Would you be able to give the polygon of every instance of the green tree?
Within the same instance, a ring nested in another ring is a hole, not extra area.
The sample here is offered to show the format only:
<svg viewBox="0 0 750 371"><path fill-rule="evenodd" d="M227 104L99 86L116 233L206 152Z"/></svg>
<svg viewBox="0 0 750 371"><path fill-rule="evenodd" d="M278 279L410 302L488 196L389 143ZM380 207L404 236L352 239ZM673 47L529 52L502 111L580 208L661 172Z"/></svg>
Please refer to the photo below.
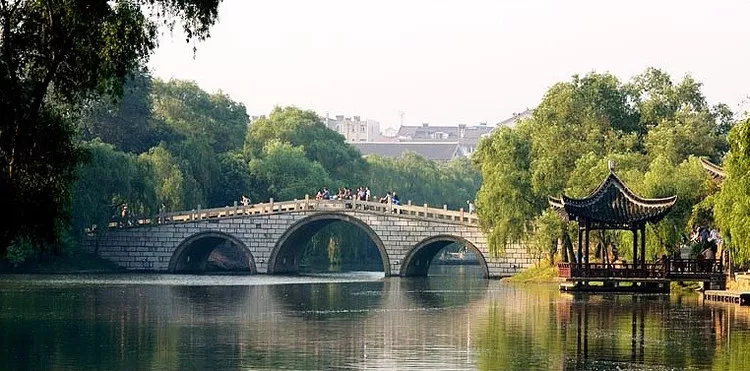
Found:
<svg viewBox="0 0 750 371"><path fill-rule="evenodd" d="M382 196L387 192L396 191L400 198L405 202L409 199L418 204L427 203L433 205L443 204L439 194L438 183L440 176L438 164L412 152L407 152L396 158L386 158L374 156L369 156L367 160L371 167L370 177L368 184L375 195Z"/></svg>
<svg viewBox="0 0 750 371"><path fill-rule="evenodd" d="M645 197L663 197L677 194L679 201L671 214L661 223L648 243L651 254L674 248L687 225L692 207L709 193L710 189L696 159L690 156L707 156L713 159L720 158L727 146L723 133L727 124L726 106L708 107L697 83L689 76L674 85L668 75L656 69L649 69L625 85L612 75L591 73L583 77L574 76L572 81L554 84L530 118L520 123L515 130L502 129L481 143L474 160L482 175L483 183L477 199L481 224L489 234L491 252L501 252L505 243L523 240L533 240L535 231L550 232L548 220L543 213L548 207L547 197L565 194L575 197L586 197L607 176L607 160L616 160L618 175L635 191Z"/></svg>
<svg viewBox="0 0 750 371"><path fill-rule="evenodd" d="M750 216L750 176L750 118L732 128L729 134L730 150L724 162L724 166L727 176L722 185L720 190L715 196L715 203L714 216L723 236L725 245L729 248L735 263L746 267L750 261Z"/></svg>
<svg viewBox="0 0 750 371"><path fill-rule="evenodd" d="M251 175L257 182L258 187L256 191L260 199L266 200L270 198L281 200L302 199L307 195L314 195L319 189L332 183L327 172L322 165L307 158L303 148L276 140L272 140L264 146L262 157L251 160L249 164Z"/></svg>
<svg viewBox="0 0 750 371"><path fill-rule="evenodd" d="M109 222L117 218L119 207L126 202L129 210L137 215L147 216L156 212L156 195L154 191L155 187L152 170L148 163L131 154L116 151L112 145L103 143L99 139L84 144L88 159L77 167L76 174L77 179L74 186L72 205L72 230L78 234L95 225L97 234L105 231Z"/></svg>
<svg viewBox="0 0 750 371"><path fill-rule="evenodd" d="M268 117L263 117L253 122L248 130L245 142L245 153L250 158L257 158L261 156L267 143L273 140L289 143L293 146L303 148L307 158L320 164L328 173L333 180L342 185L348 185L359 184L364 180L367 169L366 164L357 150L346 142L343 136L327 128L313 111L305 111L295 107L276 107Z"/></svg>
<svg viewBox="0 0 750 371"><path fill-rule="evenodd" d="M152 79L147 73L138 73L129 77L123 92L123 96L119 98L107 96L99 96L86 105L85 114L80 123L80 130L83 140L98 138L124 152L141 153L158 144L162 141L171 142L176 140L177 136L172 127L165 125L162 120L153 117L151 113L152 109L151 91Z"/></svg>
<svg viewBox="0 0 750 371"><path fill-rule="evenodd" d="M467 208L467 201L473 201L481 183L481 178L478 171L473 168L468 158L460 158L447 163L439 163L425 158L413 152L407 152L396 158L389 158L377 156L368 156L367 161L369 168L369 178L366 183L371 189L374 195L382 197L387 192L396 191L403 203L410 200L417 205L428 204L434 206L446 205L452 209Z"/></svg>
<svg viewBox="0 0 750 371"><path fill-rule="evenodd" d="M158 205L164 204L169 211L183 210L196 207L200 200L196 200L198 197L190 186L195 184L195 180L185 176L183 172L180 168L177 161L165 147L160 145L151 149L146 153L141 154L140 158L149 163L153 171L154 180L156 185L155 189Z"/></svg>
<svg viewBox="0 0 750 371"><path fill-rule="evenodd" d="M253 201L260 200L260 196L255 190L253 186L253 181L251 177L249 164L242 153L238 152L228 152L219 155L218 159L219 163L219 186L215 187L211 195L212 202L214 206L233 205L235 201L239 201L242 194L248 197Z"/></svg>
<svg viewBox="0 0 750 371"><path fill-rule="evenodd" d="M14 238L25 235L41 242L56 238L55 225L64 218L76 166L81 156L73 141L74 112L80 112L82 103L96 93L120 94L125 76L142 67L156 46L157 22L181 20L189 38L205 38L217 15L218 0L151 0L105 1L62 0L58 1L22 0L0 2L0 24L3 30L0 41L0 136L0 207L13 217L0 228L0 257Z"/></svg>
<svg viewBox="0 0 750 371"><path fill-rule="evenodd" d="M499 129L489 140L482 141L473 157L474 162L481 172L483 183L477 195L477 206L480 223L483 229L489 233L488 237L491 249L495 252L502 252L507 242L520 240L525 237L525 232L532 227L531 223L535 216L541 213L545 200L535 195L532 184L531 165L531 139L520 131L504 127Z"/></svg>
<svg viewBox="0 0 750 371"><path fill-rule="evenodd" d="M212 149L206 138L189 138L185 140L168 146L167 147L190 184L189 196L185 195L191 201L187 204L193 207L200 205L203 207L224 206L212 199L212 195L218 188L222 186L218 181L220 178L220 167L217 155Z"/></svg>
<svg viewBox="0 0 750 371"><path fill-rule="evenodd" d="M186 139L195 139L199 138L207 140L215 152L219 153L242 148L248 122L248 117L244 105L234 101L228 96L221 92L210 94L201 89L197 84L191 81L173 80L165 82L156 78L153 82L153 114Z"/></svg>

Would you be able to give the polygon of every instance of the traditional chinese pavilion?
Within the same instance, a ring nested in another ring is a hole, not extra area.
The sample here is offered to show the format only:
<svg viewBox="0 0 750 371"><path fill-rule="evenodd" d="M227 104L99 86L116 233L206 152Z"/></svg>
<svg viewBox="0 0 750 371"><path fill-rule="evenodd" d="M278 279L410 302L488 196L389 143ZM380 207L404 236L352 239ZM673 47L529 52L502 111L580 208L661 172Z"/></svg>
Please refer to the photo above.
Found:
<svg viewBox="0 0 750 371"><path fill-rule="evenodd" d="M647 223L658 223L671 209L677 200L677 196L655 199L649 199L638 196L626 186L622 180L614 174L614 164L610 161L610 172L606 179L589 196L580 199L564 196L557 198L549 197L549 203L565 220L578 222L578 257L583 259L577 263L589 263L589 231L594 230L630 230L633 234L633 264L645 264L645 228ZM640 255L638 251L638 237L640 233Z"/></svg>
<svg viewBox="0 0 750 371"><path fill-rule="evenodd" d="M578 255L574 262L557 264L560 277L565 278L568 283L561 285L561 289L580 291L613 290L620 291L669 291L669 281L703 281L705 287L724 287L726 279L720 260L692 259L669 259L646 263L646 223L655 224L664 218L677 201L677 196L653 199L640 197L627 187L614 171L614 163L610 161L610 172L604 181L588 196L580 199L563 195L559 198L549 197L549 203L566 221L574 221L578 223ZM589 263L589 232L593 230L627 230L633 232L633 259L631 263ZM603 286L589 286L592 281L602 282ZM627 282L632 285L619 286L623 282Z"/></svg>

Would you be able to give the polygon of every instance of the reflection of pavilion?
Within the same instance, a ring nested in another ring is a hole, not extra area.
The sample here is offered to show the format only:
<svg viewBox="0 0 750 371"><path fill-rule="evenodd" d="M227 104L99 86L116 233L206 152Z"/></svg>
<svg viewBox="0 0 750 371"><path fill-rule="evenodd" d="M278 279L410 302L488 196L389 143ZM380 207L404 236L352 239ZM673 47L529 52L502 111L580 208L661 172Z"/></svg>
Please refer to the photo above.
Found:
<svg viewBox="0 0 750 371"><path fill-rule="evenodd" d="M558 264L559 275L569 281L560 288L589 291L595 290L640 291L669 291L669 280L694 281L701 281L722 287L725 280L720 261L714 260L666 259L653 263L646 263L646 223L657 224L671 209L677 200L676 196L657 199L649 199L638 196L625 185L614 173L614 164L610 162L610 175L589 196L579 199L568 197L564 195L560 198L550 198L549 203L565 220L578 222L578 250L571 262ZM633 244L632 263L609 261L608 254L602 254L602 262L592 264L589 260L589 234L590 230L630 230L633 234ZM604 286L589 286L591 281L602 282ZM624 282L630 283L629 287L619 285Z"/></svg>
<svg viewBox="0 0 750 371"><path fill-rule="evenodd" d="M644 296L640 295L626 296L621 295L611 296L595 296L572 294L569 300L561 300L558 306L566 309L570 315L568 327L571 335L568 353L571 355L565 369L586 369L595 368L596 363L618 369L622 368L627 369L637 364L644 364L647 357L647 339L651 342L656 340L665 341L673 330L660 328L669 324L655 321L653 317L668 310L670 306L668 296ZM687 352L687 348L675 352ZM649 327L650 336L647 336L647 327ZM575 348L575 358L571 357ZM650 357L654 356L652 347Z"/></svg>

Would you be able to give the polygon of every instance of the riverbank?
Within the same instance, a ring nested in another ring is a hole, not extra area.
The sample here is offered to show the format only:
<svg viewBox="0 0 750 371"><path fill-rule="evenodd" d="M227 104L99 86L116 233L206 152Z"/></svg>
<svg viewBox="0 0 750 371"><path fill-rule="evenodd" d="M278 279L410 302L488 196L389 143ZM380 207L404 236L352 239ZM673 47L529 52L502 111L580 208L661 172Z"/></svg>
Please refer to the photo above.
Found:
<svg viewBox="0 0 750 371"><path fill-rule="evenodd" d="M25 262L19 266L15 267L6 261L0 262L0 274L15 274L19 273L28 274L65 274L88 273L109 273L122 272L122 268L111 262L87 253L80 252L76 253L70 253L63 256L49 256Z"/></svg>
<svg viewBox="0 0 750 371"><path fill-rule="evenodd" d="M555 265L550 264L546 261L542 261L536 265L528 268L511 277L506 278L507 281L517 283L552 283L557 282L558 273Z"/></svg>

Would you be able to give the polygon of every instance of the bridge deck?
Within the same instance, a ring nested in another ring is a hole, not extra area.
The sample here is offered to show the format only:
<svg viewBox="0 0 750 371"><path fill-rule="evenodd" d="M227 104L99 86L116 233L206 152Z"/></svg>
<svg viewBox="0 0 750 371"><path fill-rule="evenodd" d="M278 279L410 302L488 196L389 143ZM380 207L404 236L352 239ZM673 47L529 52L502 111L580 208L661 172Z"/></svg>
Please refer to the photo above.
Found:
<svg viewBox="0 0 750 371"><path fill-rule="evenodd" d="M410 200L406 206L387 203L369 202L354 200L316 200L304 199L279 202L272 200L267 203L262 203L246 206L238 205L207 209L201 209L160 214L152 218L139 218L126 221L114 221L109 224L110 228L129 226L133 227L141 225L181 223L199 220L240 217L263 214L283 213L299 211L355 211L373 213L392 213L400 217L407 217L444 222L469 225L479 225L477 214L466 213L463 208L456 211L447 209L447 207L439 208L429 207L426 203L422 206L412 205Z"/></svg>

